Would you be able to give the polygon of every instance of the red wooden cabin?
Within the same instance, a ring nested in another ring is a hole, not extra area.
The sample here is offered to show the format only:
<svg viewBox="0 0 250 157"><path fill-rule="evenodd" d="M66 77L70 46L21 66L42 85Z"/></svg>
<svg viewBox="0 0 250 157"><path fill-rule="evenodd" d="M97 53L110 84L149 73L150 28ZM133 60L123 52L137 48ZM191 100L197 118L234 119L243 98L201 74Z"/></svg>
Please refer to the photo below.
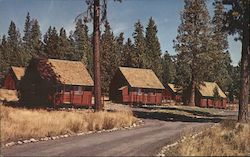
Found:
<svg viewBox="0 0 250 157"><path fill-rule="evenodd" d="M178 86L174 84L169 83L169 85L168 83L164 91L163 92L163 99L165 102L169 102L173 101L178 102L182 102L182 87Z"/></svg>
<svg viewBox="0 0 250 157"><path fill-rule="evenodd" d="M217 84L218 83L212 82L204 82L198 86L196 90L195 101L196 106L203 107L224 108L222 109L226 108L227 98L227 97L225 94ZM216 97L215 91L217 89L217 95Z"/></svg>
<svg viewBox="0 0 250 157"><path fill-rule="evenodd" d="M24 75L25 71L25 68L21 67L19 67L11 66L11 67L5 77L3 85L3 88L11 90L17 90L19 88L19 84L21 79Z"/></svg>
<svg viewBox="0 0 250 157"><path fill-rule="evenodd" d="M91 77L83 63L78 61L72 61L52 59L32 59L28 67L21 83L21 101L23 104L34 105L46 105L50 104L57 105L67 104L81 106L92 106L92 99L93 81Z"/></svg>
<svg viewBox="0 0 250 157"><path fill-rule="evenodd" d="M119 68L116 73L111 82L110 87L110 92L109 94L110 100L117 102L129 104L161 104L162 102L162 92L164 88L164 87L153 71L149 69L130 68L128 67L119 67Z"/></svg>

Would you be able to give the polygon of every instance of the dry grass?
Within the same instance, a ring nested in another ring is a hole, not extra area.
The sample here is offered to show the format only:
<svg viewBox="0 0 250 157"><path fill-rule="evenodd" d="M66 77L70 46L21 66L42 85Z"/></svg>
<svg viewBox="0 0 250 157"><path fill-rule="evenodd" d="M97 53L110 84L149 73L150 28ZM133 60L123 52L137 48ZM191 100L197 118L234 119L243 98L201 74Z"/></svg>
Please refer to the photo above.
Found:
<svg viewBox="0 0 250 157"><path fill-rule="evenodd" d="M201 134L193 138L191 136L187 137L185 141L180 143L176 146L171 148L165 152L165 156L185 156L183 155L192 156L228 156L245 155L245 156L250 154L250 123L246 124L241 124L234 122L236 121L231 121L227 120L216 126L205 131Z"/></svg>
<svg viewBox="0 0 250 157"><path fill-rule="evenodd" d="M96 131L104 129L109 129L123 127L132 125L136 120L131 111L124 111L108 112L104 111L95 113L91 111L55 111L37 110L19 109L5 106L1 106L1 142L5 143L6 142L19 140L32 138L36 138L50 136L54 136L68 133L73 134L79 132Z"/></svg>

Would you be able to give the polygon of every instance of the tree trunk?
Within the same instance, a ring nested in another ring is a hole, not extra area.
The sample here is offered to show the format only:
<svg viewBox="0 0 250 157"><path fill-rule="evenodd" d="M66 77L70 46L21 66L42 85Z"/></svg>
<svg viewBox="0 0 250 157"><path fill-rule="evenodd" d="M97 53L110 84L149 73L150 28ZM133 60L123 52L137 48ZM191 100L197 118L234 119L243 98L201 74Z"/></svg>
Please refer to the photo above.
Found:
<svg viewBox="0 0 250 157"><path fill-rule="evenodd" d="M192 75L192 79L190 87L190 95L189 99L188 106L195 106L195 92L196 84L193 76Z"/></svg>
<svg viewBox="0 0 250 157"><path fill-rule="evenodd" d="M94 13L93 30L93 46L94 66L94 88L95 106L95 111L101 111L103 108L101 101L101 89L100 72L100 4L99 0L94 0Z"/></svg>
<svg viewBox="0 0 250 157"><path fill-rule="evenodd" d="M249 18L246 18L244 22L243 31L242 48L241 67L241 81L240 92L239 109L238 118L238 122L246 123L248 119L248 110L249 92L249 58L250 51L249 42L249 33L250 33L248 28ZM245 17L247 17L250 15L246 15L245 13Z"/></svg>

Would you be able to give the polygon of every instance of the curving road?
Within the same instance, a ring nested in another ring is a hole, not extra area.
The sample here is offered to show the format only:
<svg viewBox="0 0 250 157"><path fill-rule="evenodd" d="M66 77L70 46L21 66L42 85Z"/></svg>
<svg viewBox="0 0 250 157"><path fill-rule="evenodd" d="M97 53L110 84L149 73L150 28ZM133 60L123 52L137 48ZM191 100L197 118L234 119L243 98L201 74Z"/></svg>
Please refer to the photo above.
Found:
<svg viewBox="0 0 250 157"><path fill-rule="evenodd" d="M36 143L31 143L22 145L18 145L2 149L2 155L7 156L152 156L156 154L164 145L172 143L175 140L184 132L188 130L190 131L194 129L200 129L205 126L205 127L219 121L219 118L199 119L185 119L188 117L179 117L175 115L158 115L155 113L153 114L144 110L134 110L136 115L144 120L145 124L136 128L128 130L120 130L112 132L106 132L94 134L85 135L81 136L74 136L66 138L54 140L47 141L43 141Z"/></svg>

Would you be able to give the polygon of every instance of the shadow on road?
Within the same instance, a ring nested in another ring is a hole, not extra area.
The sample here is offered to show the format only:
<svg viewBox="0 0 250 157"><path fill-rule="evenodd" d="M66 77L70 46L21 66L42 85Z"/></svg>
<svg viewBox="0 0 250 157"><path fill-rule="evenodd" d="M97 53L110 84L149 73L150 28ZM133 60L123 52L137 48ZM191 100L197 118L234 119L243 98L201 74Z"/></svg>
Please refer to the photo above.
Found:
<svg viewBox="0 0 250 157"><path fill-rule="evenodd" d="M148 119L155 119L163 121L170 121L174 122L178 121L185 122L191 122L208 123L217 123L219 122L224 119L221 117L212 116L211 114L207 117L195 117L184 115L176 114L172 113L158 112L152 112L144 110L134 110L134 115L139 118Z"/></svg>
<svg viewBox="0 0 250 157"><path fill-rule="evenodd" d="M164 110L169 110L178 111L182 111L198 116L214 117L226 117L226 115L219 115L213 114L209 112L203 111L191 110L182 108L170 107L157 107L157 109ZM150 109L156 109L153 107L143 107L141 108Z"/></svg>

